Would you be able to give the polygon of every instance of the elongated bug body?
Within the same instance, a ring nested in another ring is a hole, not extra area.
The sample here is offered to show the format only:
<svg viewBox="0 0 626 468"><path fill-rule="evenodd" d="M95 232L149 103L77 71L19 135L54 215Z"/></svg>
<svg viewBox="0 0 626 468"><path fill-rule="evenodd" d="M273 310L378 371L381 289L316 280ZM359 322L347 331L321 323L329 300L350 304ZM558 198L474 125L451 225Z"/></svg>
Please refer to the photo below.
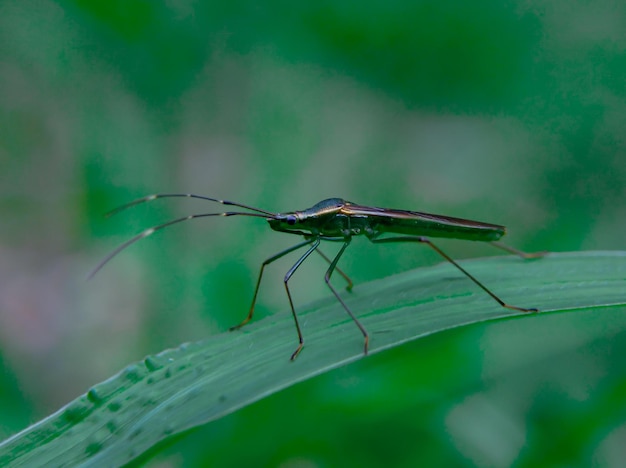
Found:
<svg viewBox="0 0 626 468"><path fill-rule="evenodd" d="M306 210L283 214L277 214L275 218L267 218L271 228L277 231L305 235L318 235L322 237L335 237L340 238L358 235L364 235L373 240L386 233L449 238L487 242L497 241L506 233L505 227L497 225L438 215L409 211L370 207L359 205L337 198L330 198L323 201Z"/></svg>
<svg viewBox="0 0 626 468"><path fill-rule="evenodd" d="M242 216L266 218L272 230L302 236L301 242L266 259L261 266L248 315L241 323L230 329L234 330L240 328L252 319L262 277L266 266L296 250L307 247L305 251L285 274L284 283L300 344L291 356L291 360L295 359L303 348L304 340L289 288L289 280L301 264L315 251L329 263L325 276L325 282L364 336L364 354L368 352L369 336L365 328L344 301L330 281L335 270L348 282L347 290L352 289L352 280L336 266L354 236L365 236L374 243L414 242L426 244L465 275L503 307L522 312L537 312L536 308L523 308L507 304L434 244L429 237L448 238L485 242L524 258L539 258L547 252L526 253L497 242L507 232L504 226L445 216L418 212L365 206L352 203L339 198L328 198L305 210L283 213L274 213L239 203L191 194L155 194L134 201L111 212L113 214L135 205L161 198L183 197L201 199L246 210L193 214L147 229L116 248L91 272L90 278L116 255L135 242L171 225L198 218L218 216ZM319 250L320 241L342 242L342 246L332 260Z"/></svg>

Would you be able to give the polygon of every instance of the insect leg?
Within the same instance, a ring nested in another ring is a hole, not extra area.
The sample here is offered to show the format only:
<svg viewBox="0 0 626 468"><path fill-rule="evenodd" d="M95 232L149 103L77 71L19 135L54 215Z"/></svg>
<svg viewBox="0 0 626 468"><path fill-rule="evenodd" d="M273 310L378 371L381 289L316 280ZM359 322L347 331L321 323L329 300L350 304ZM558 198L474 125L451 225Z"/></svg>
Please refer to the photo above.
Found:
<svg viewBox="0 0 626 468"><path fill-rule="evenodd" d="M490 242L490 244L497 248L521 257L521 258L528 259L540 258L548 254L548 251L544 251L528 253L514 248L500 242L493 241L495 242Z"/></svg>
<svg viewBox="0 0 626 468"><path fill-rule="evenodd" d="M307 241L313 243L310 247L287 272L284 278L284 283L294 320L298 335L299 343L298 347L290 357L293 362L303 348L303 338L298 320L288 285L288 281L296 270L313 251L317 249L320 243L320 238L314 238Z"/></svg>
<svg viewBox="0 0 626 468"><path fill-rule="evenodd" d="M351 291L353 287L353 283L351 279L340 269L339 268L335 268L338 273L346 280L348 284L347 283L346 290ZM321 250L318 249L315 251L323 257L329 265L333 263L332 262Z"/></svg>
<svg viewBox="0 0 626 468"><path fill-rule="evenodd" d="M403 236L399 237L382 239L374 239L371 241L375 243L394 242L417 242L427 244L435 251L459 270L470 279L478 286L488 294L503 307L523 312L538 312L538 309L534 308L523 308L507 304L462 267L438 247L429 240L428 238L420 236L415 237L413 236Z"/></svg>
<svg viewBox="0 0 626 468"><path fill-rule="evenodd" d="M285 250L278 253L264 261L261 266L254 293L248 316L239 324L232 327L228 330L232 331L240 328L252 319L259 289L265 267L271 263L292 252L306 245L313 243L316 239L312 238L313 239L308 239Z"/></svg>
<svg viewBox="0 0 626 468"><path fill-rule="evenodd" d="M331 274L337 269L336 266L340 258L350 243L352 238L347 238L342 247L331 263L330 266L325 275L325 282L338 300L363 334L364 338L364 354L368 353L369 337L367 331L353 313L348 307L330 282Z"/></svg>

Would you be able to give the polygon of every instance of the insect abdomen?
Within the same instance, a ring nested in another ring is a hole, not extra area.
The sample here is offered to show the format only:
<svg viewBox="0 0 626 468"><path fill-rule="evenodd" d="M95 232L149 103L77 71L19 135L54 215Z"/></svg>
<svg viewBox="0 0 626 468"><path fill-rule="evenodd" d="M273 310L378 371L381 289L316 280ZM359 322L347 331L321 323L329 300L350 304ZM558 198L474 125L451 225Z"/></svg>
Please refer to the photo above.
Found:
<svg viewBox="0 0 626 468"><path fill-rule="evenodd" d="M442 218L436 220L432 219L428 220L416 219L394 219L393 221L383 218L376 221L376 230L382 232L430 237L438 237L487 242L495 241L501 238L506 232L506 228L502 226L453 218Z"/></svg>

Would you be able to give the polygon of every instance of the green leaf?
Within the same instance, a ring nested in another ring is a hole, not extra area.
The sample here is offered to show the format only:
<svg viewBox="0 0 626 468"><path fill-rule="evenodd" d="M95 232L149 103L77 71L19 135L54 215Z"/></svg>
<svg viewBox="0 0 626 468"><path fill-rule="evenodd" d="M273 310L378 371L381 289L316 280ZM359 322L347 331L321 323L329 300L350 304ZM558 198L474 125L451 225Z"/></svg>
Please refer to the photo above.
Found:
<svg viewBox="0 0 626 468"><path fill-rule="evenodd" d="M189 344L148 357L98 385L54 414L0 444L0 465L21 464L33 466L91 464L121 465L135 458L166 437L218 418L293 384L364 357L362 335L340 305L330 298L302 309L299 314L305 339L305 348L294 363L288 359L297 346L296 334L290 313L280 313L247 325L238 332L226 332L203 341ZM375 353L433 333L471 323L524 316L526 320L542 320L542 314L619 307L626 305L626 252L586 252L565 254L551 254L543 259L524 261L512 256L466 261L462 264L482 282L510 304L541 309L540 314L520 314L502 308L449 264L422 268L355 287L352 293L343 293L347 303L370 333L370 353Z"/></svg>

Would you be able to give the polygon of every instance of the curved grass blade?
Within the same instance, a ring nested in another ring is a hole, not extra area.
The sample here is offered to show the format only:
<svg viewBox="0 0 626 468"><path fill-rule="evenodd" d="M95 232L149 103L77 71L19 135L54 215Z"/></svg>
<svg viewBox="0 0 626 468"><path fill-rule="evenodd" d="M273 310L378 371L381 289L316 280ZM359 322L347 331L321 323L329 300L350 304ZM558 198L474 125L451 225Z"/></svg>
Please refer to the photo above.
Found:
<svg viewBox="0 0 626 468"><path fill-rule="evenodd" d="M302 309L301 320L306 341L305 348L296 362L289 361L295 340L291 315L279 313L249 325L237 332L222 334L148 357L98 385L54 414L0 444L0 465L120 465L132 460L168 436L216 419L293 384L362 358L362 336L340 306L330 298ZM355 287L352 294L345 294L346 302L356 311L371 335L370 353L375 353L430 334L467 324L523 316L525 320L535 320L540 327L542 314L583 310L594 310L610 319L611 307L626 305L626 252L588 252L551 255L541 260L526 262L514 257L500 257L462 262L508 301L540 308L540 314L522 314L504 310L447 264L422 268Z"/></svg>

